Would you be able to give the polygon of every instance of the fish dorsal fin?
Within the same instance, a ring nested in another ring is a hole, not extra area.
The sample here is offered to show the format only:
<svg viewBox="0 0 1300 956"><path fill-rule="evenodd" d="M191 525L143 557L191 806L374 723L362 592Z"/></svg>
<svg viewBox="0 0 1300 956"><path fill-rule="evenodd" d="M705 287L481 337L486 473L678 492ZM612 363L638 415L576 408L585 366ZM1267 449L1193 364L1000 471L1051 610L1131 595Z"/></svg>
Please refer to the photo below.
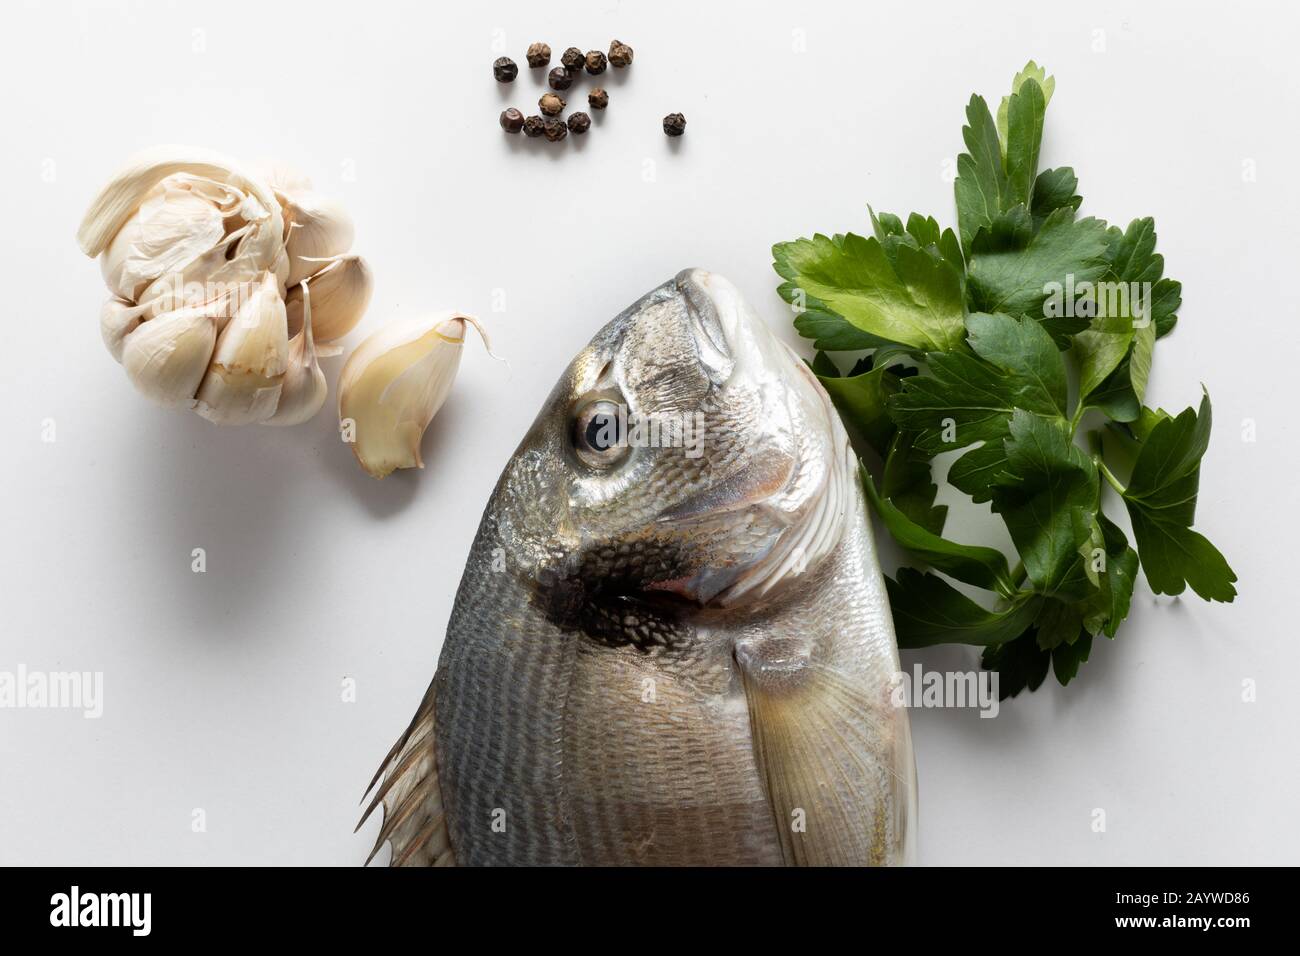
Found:
<svg viewBox="0 0 1300 956"><path fill-rule="evenodd" d="M885 687L878 700L829 667L818 664L777 638L736 648L748 703L757 762L774 815L786 864L817 866L887 865L909 862L911 817L915 785L906 710L892 707Z"/></svg>
<svg viewBox="0 0 1300 956"><path fill-rule="evenodd" d="M373 859L385 842L392 842L391 866L454 866L454 857L449 841L436 768L434 689L431 685L407 730L392 748L367 789L368 796L383 776L383 780L357 826L358 831L379 804L383 804L383 825L366 863Z"/></svg>

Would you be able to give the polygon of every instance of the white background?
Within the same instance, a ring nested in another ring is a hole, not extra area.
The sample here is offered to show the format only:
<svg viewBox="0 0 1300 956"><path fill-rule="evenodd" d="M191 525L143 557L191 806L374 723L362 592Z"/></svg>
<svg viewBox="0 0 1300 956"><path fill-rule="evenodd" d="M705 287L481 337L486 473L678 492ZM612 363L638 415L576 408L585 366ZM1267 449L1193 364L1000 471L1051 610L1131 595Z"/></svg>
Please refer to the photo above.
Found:
<svg viewBox="0 0 1300 956"><path fill-rule="evenodd" d="M103 719L62 711L0 710L0 863L359 864L377 827L352 835L362 788L418 703L432 673L465 554L493 481L570 356L615 312L686 265L727 275L795 343L770 264L771 243L812 233L868 229L866 207L954 219L943 163L959 151L964 104L974 90L995 102L1031 56L1057 76L1042 164L1075 167L1088 213L1119 222L1154 215L1169 274L1185 283L1179 327L1159 345L1149 399L1177 411L1212 391L1216 432L1203 469L1199 523L1241 576L1235 605L1154 598L1142 581L1119 639L1098 641L1076 684L1016 698L992 721L954 710L915 713L923 863L1295 863L1300 856L1295 558L1297 178L1296 16L1292 5L962 3L293 3L8 5L0 55L3 313L0 667L104 672ZM424 439L425 470L373 481L338 440L331 411L338 358L327 363L331 407L297 429L217 428L188 413L157 410L136 394L99 340L100 269L77 251L73 232L94 193L131 152L163 141L202 144L250 160L273 156L300 166L350 210L378 283L371 309L349 345L390 319L451 307L483 315L510 371L470 345L454 394ZM632 69L605 77L612 103L585 140L554 145L503 135L496 122L505 105L533 112L539 74L500 87L491 76L496 30L518 63L529 41L603 48L617 35L637 50ZM925 654L929 666L970 668L975 654L957 648ZM680 109L690 120L685 138L669 143L659 119ZM207 549L207 573L190 572L193 548ZM356 680L357 702L340 701L343 679ZM206 811L207 832L191 832L193 809ZM1257 681L1258 701L1242 702L1245 679Z"/></svg>

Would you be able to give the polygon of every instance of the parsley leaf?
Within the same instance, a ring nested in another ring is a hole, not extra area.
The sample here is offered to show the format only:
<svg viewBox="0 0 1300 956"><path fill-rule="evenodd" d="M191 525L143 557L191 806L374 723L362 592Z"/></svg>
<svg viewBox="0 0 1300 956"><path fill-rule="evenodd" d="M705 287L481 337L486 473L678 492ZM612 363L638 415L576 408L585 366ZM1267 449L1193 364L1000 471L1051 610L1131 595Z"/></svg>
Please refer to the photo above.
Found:
<svg viewBox="0 0 1300 956"><path fill-rule="evenodd" d="M1013 94L1004 100L999 112L999 131L1002 142L1008 182L1008 192L1013 201L1028 207L1031 202L1036 175L1047 102L1047 95L1036 78L1026 76L1022 73L1016 80Z"/></svg>
<svg viewBox="0 0 1300 956"><path fill-rule="evenodd" d="M868 472L863 468L861 478L866 494L884 524L896 541L919 559L958 580L1000 593L1005 597L1011 598L1016 590L1004 555L995 549L981 546L959 544L941 537L913 521L889 499L881 496Z"/></svg>
<svg viewBox="0 0 1300 956"><path fill-rule="evenodd" d="M1073 283L1099 280L1108 268L1105 258L1108 242L1106 223L1092 218L1075 220L1073 208L1057 208L1046 217L1038 231L1025 241L1022 232L1006 238L986 234L975 241L969 259L967 280L972 307L976 311L998 312L1043 317L1049 284L1063 286L1073 277Z"/></svg>
<svg viewBox="0 0 1300 956"><path fill-rule="evenodd" d="M1097 517L1103 538L1101 555L1089 554L1089 562L1101 558L1102 566L1097 573L1097 592L1083 604L1084 627L1090 634L1105 633L1107 637L1114 638L1121 623L1127 616L1139 564L1139 555L1129 545L1122 531L1100 512Z"/></svg>
<svg viewBox="0 0 1300 956"><path fill-rule="evenodd" d="M1188 585L1205 600L1230 601L1235 597L1235 574L1217 549L1203 536L1192 530L1199 482L1200 461L1207 448L1211 429L1211 405L1206 393L1197 412L1189 407L1175 418L1166 417L1152 427L1139 452L1129 484L1121 493L1130 514L1142 567L1154 592L1177 595Z"/></svg>
<svg viewBox="0 0 1300 956"><path fill-rule="evenodd" d="M1048 417L1064 415L1066 400L1066 382L1063 361L1044 330L1031 320L1020 320L1004 315L972 314L966 321L971 352L932 353L926 357L930 375L912 377L903 382L903 391L887 400L888 409L898 426L916 433L919 447L932 454L1002 437L1013 412L1019 407Z"/></svg>
<svg viewBox="0 0 1300 956"><path fill-rule="evenodd" d="M1156 234L1152 218L1134 220L1123 233L1113 228L1107 254L1108 267L1099 287L1088 288L1082 304L1094 314L1089 328L1076 335L1073 345L1080 367L1079 394L1088 397L1104 385L1113 372L1127 359L1127 383L1137 404L1141 402L1145 392L1155 341L1161 328L1172 329L1181 300L1181 284L1163 277L1164 258L1155 252ZM1105 401L1113 402L1116 389L1123 393L1126 378L1123 374L1102 393Z"/></svg>
<svg viewBox="0 0 1300 956"><path fill-rule="evenodd" d="M1030 60L1026 65L1013 79L1011 96L1003 97L999 107L997 118L997 127L1000 138L1005 145L1011 137L1009 130L1010 124L1008 119L1014 97L1029 80L1039 87L1043 104L1039 113L1045 112L1046 106L1049 103L1055 87L1055 79L1046 75L1046 70ZM1037 138L1041 140L1042 115L1037 121L1038 129ZM1007 151L1004 147L1004 156Z"/></svg>
<svg viewBox="0 0 1300 956"><path fill-rule="evenodd" d="M838 242L822 234L773 246L776 269L790 284L790 296L799 290L860 330L878 338L926 350L946 350L961 342L964 309L961 280L957 265L907 243L896 244L892 258L877 237L866 238L850 233Z"/></svg>
<svg viewBox="0 0 1300 956"><path fill-rule="evenodd" d="M996 125L984 99L973 94L966 109L967 123L961 132L968 152L959 155L957 162L957 177L954 184L960 236L963 249L971 250L975 235L982 229L987 229L1000 214L1011 205L1008 180L1003 165L1003 152Z"/></svg>
<svg viewBox="0 0 1300 956"><path fill-rule="evenodd" d="M1039 598L1022 591L1016 601L1002 611L988 611L937 576L903 567L898 569L896 579L885 577L899 646L912 648L947 643L990 645L1012 640L1031 624L1037 612Z"/></svg>
<svg viewBox="0 0 1300 956"><path fill-rule="evenodd" d="M865 362L866 371L853 370L848 376L841 376L838 370L824 352L818 352L812 367L822 385L831 397L846 425L864 439L879 455L884 456L895 429L885 407L886 398L898 389L898 376L888 372L885 366L872 368L869 360Z"/></svg>
<svg viewBox="0 0 1300 956"><path fill-rule="evenodd" d="M1042 222L1055 210L1065 208L1076 212L1083 199L1077 194L1078 181L1072 168L1063 167L1044 171L1039 174L1035 182L1031 205L1032 221L1034 230L1041 228Z"/></svg>
<svg viewBox="0 0 1300 956"><path fill-rule="evenodd" d="M941 534L946 520L947 506L934 504L937 494L937 487L933 480L929 459L915 446L914 435L899 430L895 435L885 459L881 485L881 494L888 499L915 524L937 535Z"/></svg>
<svg viewBox="0 0 1300 956"><path fill-rule="evenodd" d="M981 657L981 663L984 669L998 672L998 686L1000 701L1015 696L1023 690L1035 691L1043 683L1051 663L1051 653L1039 647L1035 631L1031 629L1016 639L986 648Z"/></svg>
<svg viewBox="0 0 1300 956"><path fill-rule="evenodd" d="M1079 567L1081 538L1087 533L1086 525L1098 508L1098 477L1093 461L1071 442L1070 432L1064 422L1046 419L1017 408L1009 426L1010 437L1004 441L1008 467L993 490L993 509L1002 517L1022 559L1029 578L1040 593L1051 595L1063 593L1071 571Z"/></svg>
<svg viewBox="0 0 1300 956"><path fill-rule="evenodd" d="M1051 656L1053 671L1059 683L1065 687L1076 676L1080 665L1088 660L1092 645L1092 635L1086 632L1077 635L1075 640L1057 645L1053 648Z"/></svg>
<svg viewBox="0 0 1300 956"><path fill-rule="evenodd" d="M898 427L916 432L919 447L931 455L984 441L955 461L949 473L949 482L979 501L989 500L989 487L1004 469L1007 457L1001 440L1008 436L1008 425L1016 409L1031 411L1050 419L1065 416L1067 393L1064 361L1047 333L1034 320L976 313L966 319L972 353L949 353L928 355L929 375L910 378L903 383L903 391L886 402Z"/></svg>

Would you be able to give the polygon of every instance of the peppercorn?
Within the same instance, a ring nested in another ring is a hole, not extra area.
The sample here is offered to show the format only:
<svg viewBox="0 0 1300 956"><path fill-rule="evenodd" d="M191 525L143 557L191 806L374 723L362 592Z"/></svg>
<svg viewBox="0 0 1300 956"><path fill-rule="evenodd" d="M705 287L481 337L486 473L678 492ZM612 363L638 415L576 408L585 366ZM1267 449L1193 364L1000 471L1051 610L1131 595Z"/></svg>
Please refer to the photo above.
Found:
<svg viewBox="0 0 1300 956"><path fill-rule="evenodd" d="M519 133L522 129L524 125L524 118L522 113L518 110L514 108L508 108L500 114L499 121L502 129L509 133Z"/></svg>
<svg viewBox="0 0 1300 956"><path fill-rule="evenodd" d="M539 100L539 107L542 113L548 116L555 116L561 113L564 109L566 105L566 101L556 93L550 92L546 92Z"/></svg>
<svg viewBox="0 0 1300 956"><path fill-rule="evenodd" d="M629 66L633 60L634 53L631 47L619 40L612 40L609 50L609 63L616 68L623 68Z"/></svg>
<svg viewBox="0 0 1300 956"><path fill-rule="evenodd" d="M602 88L598 87L591 90L588 96L589 107L596 110L603 110L607 107L609 99L607 92Z"/></svg>
<svg viewBox="0 0 1300 956"><path fill-rule="evenodd" d="M516 77L518 72L518 68L514 61L507 57L501 57L494 61L493 68L495 79L499 82L508 83L513 81Z"/></svg>
<svg viewBox="0 0 1300 956"><path fill-rule="evenodd" d="M544 120L544 134L548 141L553 142L557 142L564 139L567 135L568 130L564 122L558 119L551 119Z"/></svg>
<svg viewBox="0 0 1300 956"><path fill-rule="evenodd" d="M561 62L564 67L570 70L579 70L583 67L584 57L582 51L575 47L570 47L564 51L561 57Z"/></svg>
<svg viewBox="0 0 1300 956"><path fill-rule="evenodd" d="M579 111L571 114L568 118L567 123L569 131L576 135L581 135L586 133L589 129L591 125L591 118L587 113Z"/></svg>
<svg viewBox="0 0 1300 956"><path fill-rule="evenodd" d="M533 43L528 48L526 56L527 61L530 67L535 68L544 67L549 64L551 56L551 50L548 44L542 43Z"/></svg>
<svg viewBox="0 0 1300 956"><path fill-rule="evenodd" d="M522 128L524 135L531 138L535 138L541 136L544 130L544 121L540 116L535 115L527 117Z"/></svg>
<svg viewBox="0 0 1300 956"><path fill-rule="evenodd" d="M569 89L573 81L573 74L562 67L552 69L548 75L548 82L552 89L563 91Z"/></svg>
<svg viewBox="0 0 1300 956"><path fill-rule="evenodd" d="M672 113L664 117L663 122L663 129L666 135L670 137L678 137L683 134L686 124L686 120L683 114L679 113Z"/></svg>
<svg viewBox="0 0 1300 956"><path fill-rule="evenodd" d="M606 55L602 52L598 50L592 50L587 53L585 57L585 67L588 74L595 75L601 74L606 71L607 62Z"/></svg>

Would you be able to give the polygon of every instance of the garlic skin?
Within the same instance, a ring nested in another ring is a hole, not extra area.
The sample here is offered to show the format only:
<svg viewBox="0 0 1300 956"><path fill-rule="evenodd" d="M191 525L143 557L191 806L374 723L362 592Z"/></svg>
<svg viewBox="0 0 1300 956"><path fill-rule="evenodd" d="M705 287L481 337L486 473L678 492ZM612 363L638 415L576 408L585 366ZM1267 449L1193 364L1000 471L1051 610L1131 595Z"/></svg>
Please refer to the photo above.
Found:
<svg viewBox="0 0 1300 956"><path fill-rule="evenodd" d="M289 341L287 369L282 382L280 401L275 413L264 423L270 425L288 425L299 424L312 418L324 404L327 392L326 379L317 361L313 332L313 322L311 309L310 280L305 280L300 287L304 318L301 330Z"/></svg>
<svg viewBox="0 0 1300 956"><path fill-rule="evenodd" d="M350 332L366 310L373 290L373 276L361 257L347 254L355 232L350 216L336 203L314 191L305 175L279 164L258 172L216 152L184 146L160 146L132 157L95 197L78 228L77 241L86 256L99 257L102 276L112 295L100 310L101 335L110 354L123 365L134 386L152 400L169 407L189 407L216 424L291 424L307 420L324 405L325 383L317 359L342 351L328 342ZM312 315L305 320L306 282L312 282ZM294 301L292 319L285 300Z"/></svg>
<svg viewBox="0 0 1300 956"><path fill-rule="evenodd" d="M197 390L195 411L215 424L245 424L264 421L273 416L280 401L282 383L288 367L287 321L276 278L269 272L264 274L261 285L243 302L217 338L210 366Z"/></svg>
<svg viewBox="0 0 1300 956"><path fill-rule="evenodd" d="M352 331L364 315L373 293L373 272L360 256L341 256L326 264L311 279L314 336L320 341L329 342L340 338ZM290 330L295 331L302 327L303 296L300 286L294 286L287 292L286 305Z"/></svg>
<svg viewBox="0 0 1300 956"><path fill-rule="evenodd" d="M321 263L307 260L329 258L343 254L351 247L354 237L354 224L340 204L315 192L282 192L282 209L288 230L285 244L289 259L288 286L293 286L320 271Z"/></svg>
<svg viewBox="0 0 1300 956"><path fill-rule="evenodd" d="M194 395L205 375L217 335L216 313L223 306L210 304L181 309L156 317L142 325L124 339L121 362L134 386L150 400L165 407L192 408Z"/></svg>
<svg viewBox="0 0 1300 956"><path fill-rule="evenodd" d="M338 390L340 428L346 438L351 430L353 452L363 469L375 478L382 478L399 468L424 467L419 448L425 429L447 398L460 363L467 323L471 325L487 340L476 318L446 311L428 318L407 320L385 326L362 342L347 360L340 376Z"/></svg>
<svg viewBox="0 0 1300 956"><path fill-rule="evenodd" d="M130 220L138 218L148 199L156 200L136 234L150 245L137 258L121 247L106 268L106 276L114 276L119 264L133 259L132 271L140 270L156 279L168 272L174 258L192 261L205 251L201 239L212 235L211 215L205 214L202 222L189 229L177 225L176 218L202 201L217 206L224 219L227 213L242 221L235 256L249 260L259 272L273 266L283 247L283 221L280 206L269 186L243 171L235 161L211 151L179 146L162 146L138 154L101 190L84 217L76 237L83 252L92 258L109 251L113 241ZM162 256L164 261L145 268L137 260ZM122 290L132 293L120 297L132 299L137 290ZM125 243L134 238L129 230ZM163 185L171 176L178 179Z"/></svg>
<svg viewBox="0 0 1300 956"><path fill-rule="evenodd" d="M152 283L160 277L190 264L210 250L220 246L224 253L226 232L225 219L236 214L242 200L237 192L212 181L178 174L155 186L147 195L138 210L119 230L100 260L102 275L109 288L120 298L133 301Z"/></svg>

